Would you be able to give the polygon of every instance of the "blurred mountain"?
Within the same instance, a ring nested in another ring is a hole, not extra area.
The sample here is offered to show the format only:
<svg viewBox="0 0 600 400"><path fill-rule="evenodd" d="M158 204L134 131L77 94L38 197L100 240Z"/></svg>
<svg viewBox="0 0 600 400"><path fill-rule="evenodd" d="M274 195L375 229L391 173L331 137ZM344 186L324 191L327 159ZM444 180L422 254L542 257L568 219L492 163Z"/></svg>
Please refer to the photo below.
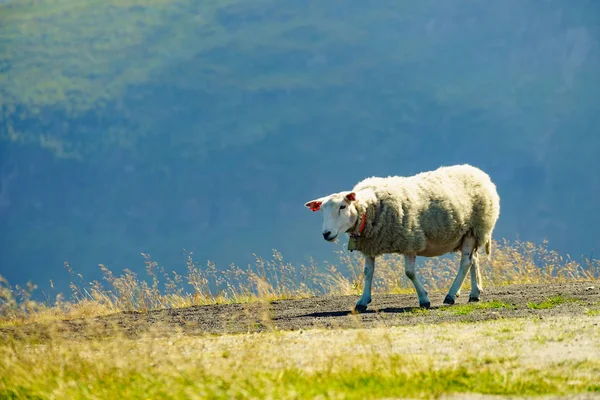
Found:
<svg viewBox="0 0 600 400"><path fill-rule="evenodd" d="M274 247L293 262L304 262L310 257L331 260L333 247L319 238L321 219L303 208L305 200L344 189L369 175L407 175L453 163L472 163L486 170L496 182L503 201L496 237L539 241L548 237L551 247L578 257L600 248L598 201L600 197L600 4L595 1L533 0L379 1L375 2L242 0L148 0L58 1L16 0L0 4L0 273L13 281L60 279L64 260L90 278L98 276L97 263L143 271L142 252L153 254L169 269L184 269L183 247L194 252L201 263L208 258L222 264L250 262L253 252L267 256Z"/></svg>

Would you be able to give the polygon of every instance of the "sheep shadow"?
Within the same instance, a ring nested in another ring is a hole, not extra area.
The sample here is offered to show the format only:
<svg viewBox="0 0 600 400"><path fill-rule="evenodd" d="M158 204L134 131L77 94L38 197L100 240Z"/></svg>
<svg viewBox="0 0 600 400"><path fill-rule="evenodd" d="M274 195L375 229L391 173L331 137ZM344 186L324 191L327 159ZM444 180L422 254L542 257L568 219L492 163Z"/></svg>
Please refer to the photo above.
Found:
<svg viewBox="0 0 600 400"><path fill-rule="evenodd" d="M356 314L379 314L383 313L388 314L392 314L411 313L415 311L419 311L422 309L419 307L386 307L388 308L374 309L368 309L362 312ZM306 314L294 316L293 318L324 318L343 317L354 314L351 310L346 310L342 311L317 312ZM428 309L431 310L438 308L437 306L433 306Z"/></svg>

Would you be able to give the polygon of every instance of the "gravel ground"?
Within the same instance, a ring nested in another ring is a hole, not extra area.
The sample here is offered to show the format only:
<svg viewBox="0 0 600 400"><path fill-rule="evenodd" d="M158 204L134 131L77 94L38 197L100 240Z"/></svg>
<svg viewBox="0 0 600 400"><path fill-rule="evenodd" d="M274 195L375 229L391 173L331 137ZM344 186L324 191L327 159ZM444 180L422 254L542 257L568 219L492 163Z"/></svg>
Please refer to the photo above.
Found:
<svg viewBox="0 0 600 400"><path fill-rule="evenodd" d="M153 331L165 334L178 330L192 335L257 332L275 329L284 330L307 330L313 328L350 328L412 325L423 324L441 324L449 322L472 322L492 319L534 317L543 318L551 316L570 315L574 316L600 313L600 281L590 281L536 285L515 285L485 288L480 303L467 304L468 293L464 291L453 306L442 305L445 292L429 293L432 306L429 310L418 309L416 294L375 294L367 312L356 314L350 312L359 296L326 296L295 300L283 300L259 303L210 305L158 310L147 312L124 312L107 316L63 321L52 325L52 330L73 338L103 337L116 332L122 333L129 337L136 337L145 332ZM0 328L0 336L36 335L43 339L50 328L48 324L36 323L12 327ZM539 304L553 298L555 302L543 308L535 308Z"/></svg>

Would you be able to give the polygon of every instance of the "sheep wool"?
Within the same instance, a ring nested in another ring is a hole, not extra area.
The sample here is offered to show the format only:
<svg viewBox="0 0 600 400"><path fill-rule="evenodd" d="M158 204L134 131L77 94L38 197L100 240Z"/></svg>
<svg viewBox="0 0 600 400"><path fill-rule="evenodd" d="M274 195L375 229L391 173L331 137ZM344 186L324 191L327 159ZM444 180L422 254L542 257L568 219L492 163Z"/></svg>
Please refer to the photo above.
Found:
<svg viewBox="0 0 600 400"><path fill-rule="evenodd" d="M418 254L426 250L426 243L434 243L440 247L457 245L454 251L460 251L461 240L468 232L474 236L476 248L483 245L487 254L491 256L491 235L500 214L500 201L495 185L487 174L474 166L465 165L444 166L434 170L407 177L396 176L367 178L355 185L353 190L356 194L356 207L359 217L356 224L347 232L354 237L358 236L357 250L368 256L374 257L385 253ZM362 216L366 213L367 216L363 231L359 233Z"/></svg>

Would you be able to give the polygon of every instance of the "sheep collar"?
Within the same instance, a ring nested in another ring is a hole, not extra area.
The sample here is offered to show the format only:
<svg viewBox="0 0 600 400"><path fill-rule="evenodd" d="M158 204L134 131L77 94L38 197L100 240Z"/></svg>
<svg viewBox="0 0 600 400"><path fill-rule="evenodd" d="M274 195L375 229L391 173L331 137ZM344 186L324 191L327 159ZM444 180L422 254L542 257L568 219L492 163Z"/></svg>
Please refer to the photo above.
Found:
<svg viewBox="0 0 600 400"><path fill-rule="evenodd" d="M366 223L367 218L367 214L366 211L363 215L361 223L359 230L359 234L358 235L362 234L362 233L364 230Z"/></svg>

